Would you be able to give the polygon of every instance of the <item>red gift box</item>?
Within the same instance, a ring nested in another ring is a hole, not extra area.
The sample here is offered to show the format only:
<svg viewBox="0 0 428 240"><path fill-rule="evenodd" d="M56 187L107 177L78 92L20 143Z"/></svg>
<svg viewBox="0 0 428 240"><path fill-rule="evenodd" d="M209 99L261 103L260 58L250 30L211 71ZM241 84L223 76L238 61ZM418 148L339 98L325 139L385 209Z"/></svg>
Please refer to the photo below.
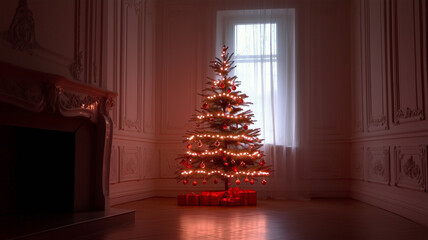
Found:
<svg viewBox="0 0 428 240"><path fill-rule="evenodd" d="M231 197L227 198L222 198L221 202L221 206L238 206L240 205L240 201L239 197Z"/></svg>
<svg viewBox="0 0 428 240"><path fill-rule="evenodd" d="M181 194L177 196L177 205L182 206L198 206L199 204L200 194L191 193L189 194Z"/></svg>
<svg viewBox="0 0 428 240"><path fill-rule="evenodd" d="M225 191L215 191L211 192L202 192L200 196L200 205L207 206L219 206L220 204L220 202L225 193Z"/></svg>
<svg viewBox="0 0 428 240"><path fill-rule="evenodd" d="M228 192L230 196L236 197L240 199L240 201L239 205L244 206L248 206L257 205L257 195L256 191L252 190L243 190L237 187L233 188L230 188Z"/></svg>

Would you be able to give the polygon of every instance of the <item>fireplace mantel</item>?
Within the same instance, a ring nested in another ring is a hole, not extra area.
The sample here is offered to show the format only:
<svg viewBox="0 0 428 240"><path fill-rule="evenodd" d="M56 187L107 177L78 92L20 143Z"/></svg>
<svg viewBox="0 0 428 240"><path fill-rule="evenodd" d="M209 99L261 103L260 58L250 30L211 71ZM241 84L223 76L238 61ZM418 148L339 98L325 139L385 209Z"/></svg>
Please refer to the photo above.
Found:
<svg viewBox="0 0 428 240"><path fill-rule="evenodd" d="M115 103L116 93L104 90L55 75L22 68L0 62L0 125L63 131L75 133L76 137L76 153L75 198L75 211L81 211L104 210L109 208L109 177L110 157L112 138L112 121L109 116L109 112Z"/></svg>
<svg viewBox="0 0 428 240"><path fill-rule="evenodd" d="M70 80L60 76L24 69L0 62L0 102L10 104L22 109L33 112L48 112L61 115L67 117L73 117L80 116L88 118L95 123L103 119L109 121L108 113L114 104L116 93L104 90L85 84Z"/></svg>

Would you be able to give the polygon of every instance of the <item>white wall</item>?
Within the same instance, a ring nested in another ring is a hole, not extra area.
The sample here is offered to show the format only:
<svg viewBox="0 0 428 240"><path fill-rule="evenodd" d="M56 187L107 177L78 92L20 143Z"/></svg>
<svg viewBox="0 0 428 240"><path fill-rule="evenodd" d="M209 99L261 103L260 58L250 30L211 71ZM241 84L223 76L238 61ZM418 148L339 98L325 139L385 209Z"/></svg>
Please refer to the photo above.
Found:
<svg viewBox="0 0 428 240"><path fill-rule="evenodd" d="M351 149L350 154L352 183L351 187L352 197L395 212L423 224L428 225L427 150L428 139L427 103L427 32L426 1L408 0L353 0L352 5L353 12L352 19L352 68L351 72L352 84L352 100Z"/></svg>

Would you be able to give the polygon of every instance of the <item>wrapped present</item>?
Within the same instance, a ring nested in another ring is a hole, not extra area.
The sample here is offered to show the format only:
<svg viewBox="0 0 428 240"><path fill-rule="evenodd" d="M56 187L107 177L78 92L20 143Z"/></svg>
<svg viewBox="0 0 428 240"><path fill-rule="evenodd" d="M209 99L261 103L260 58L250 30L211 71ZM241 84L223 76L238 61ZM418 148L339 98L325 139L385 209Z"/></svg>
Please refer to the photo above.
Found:
<svg viewBox="0 0 428 240"><path fill-rule="evenodd" d="M248 206L257 205L257 192L253 190L244 190L237 187L233 188L230 188L228 192L229 196L237 198L241 199L239 205L244 206Z"/></svg>
<svg viewBox="0 0 428 240"><path fill-rule="evenodd" d="M238 194L237 196L239 196L241 200L241 205L248 206L253 206L257 205L257 192L253 190L241 190Z"/></svg>
<svg viewBox="0 0 428 240"><path fill-rule="evenodd" d="M200 195L199 194L191 193L189 194L181 194L177 196L177 205L182 206L198 206L199 204Z"/></svg>
<svg viewBox="0 0 428 240"><path fill-rule="evenodd" d="M200 205L207 206L219 206L220 204L220 202L223 197L225 193L225 191L209 191L211 192L205 191L207 192L202 192L200 196Z"/></svg>
<svg viewBox="0 0 428 240"><path fill-rule="evenodd" d="M231 197L227 198L222 198L221 202L221 206L238 206L240 205L240 201L239 197Z"/></svg>

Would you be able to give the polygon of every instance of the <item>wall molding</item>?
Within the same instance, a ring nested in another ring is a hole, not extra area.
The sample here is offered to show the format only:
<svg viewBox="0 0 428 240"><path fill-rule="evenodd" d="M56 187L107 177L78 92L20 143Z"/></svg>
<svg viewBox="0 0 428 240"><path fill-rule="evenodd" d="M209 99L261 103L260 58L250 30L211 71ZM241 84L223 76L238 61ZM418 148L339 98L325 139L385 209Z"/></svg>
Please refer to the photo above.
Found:
<svg viewBox="0 0 428 240"><path fill-rule="evenodd" d="M69 69L71 74L76 81L79 81L102 88L102 68L101 70L102 62L102 57L103 41L101 40L103 35L102 23L103 17L103 0L75 0L75 38L74 61L70 64Z"/></svg>
<svg viewBox="0 0 428 240"><path fill-rule="evenodd" d="M136 7L142 7L143 1L138 1L138 6L135 5L136 1L122 1L120 18L121 23L120 32L122 37L120 41L120 98L121 102L120 107L120 122L119 126L121 130L125 130L129 132L135 132L140 133L142 130L142 113L144 104L142 96L144 91L143 87L144 65L144 51L143 44L144 18L140 13L143 9L136 11ZM136 115L134 119L130 119L129 113L136 112ZM136 97L136 102L132 102L128 98ZM136 12L130 12L133 8ZM137 24L135 26L131 24ZM136 50L136 55L134 54ZM134 57L134 59L129 58Z"/></svg>
<svg viewBox="0 0 428 240"><path fill-rule="evenodd" d="M384 10L382 7L385 0L365 0L363 5L364 9L364 23L365 31L364 46L365 56L364 61L366 84L366 101L367 121L368 131L388 130L387 103L387 89L385 65L385 46L384 23ZM380 51L380 58L376 53L375 51ZM373 112L378 108L379 112ZM374 70L379 68L378 73ZM376 96L380 94L380 98ZM377 17L375 20L371 19Z"/></svg>
<svg viewBox="0 0 428 240"><path fill-rule="evenodd" d="M425 119L423 82L423 75L424 68L423 55L424 43L426 48L426 43L422 42L421 33L423 33L424 21L419 11L421 7L421 1L415 0L411 0L412 4L406 1L403 5L398 3L401 1L393 0L386 3L387 19L386 23L389 49L388 58L389 66L388 70L392 82L391 86L393 111L393 123L398 124L423 120ZM407 16L414 16L411 20L405 18Z"/></svg>

